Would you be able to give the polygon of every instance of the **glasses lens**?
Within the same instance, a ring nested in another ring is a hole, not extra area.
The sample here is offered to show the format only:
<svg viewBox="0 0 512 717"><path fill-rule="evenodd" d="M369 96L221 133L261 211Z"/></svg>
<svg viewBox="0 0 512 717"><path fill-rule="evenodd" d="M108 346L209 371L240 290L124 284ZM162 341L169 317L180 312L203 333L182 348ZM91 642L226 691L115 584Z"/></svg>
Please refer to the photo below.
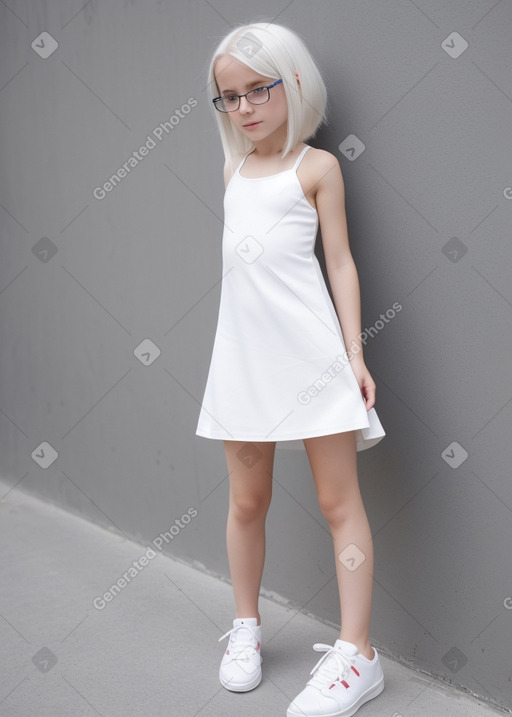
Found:
<svg viewBox="0 0 512 717"><path fill-rule="evenodd" d="M247 96L248 101L253 104L260 104L264 103L268 101L270 96L270 91L265 86L261 88L257 88L249 92Z"/></svg>
<svg viewBox="0 0 512 717"><path fill-rule="evenodd" d="M215 104L218 109L223 112L229 112L238 109L239 103L239 99L236 97L232 98L220 98Z"/></svg>

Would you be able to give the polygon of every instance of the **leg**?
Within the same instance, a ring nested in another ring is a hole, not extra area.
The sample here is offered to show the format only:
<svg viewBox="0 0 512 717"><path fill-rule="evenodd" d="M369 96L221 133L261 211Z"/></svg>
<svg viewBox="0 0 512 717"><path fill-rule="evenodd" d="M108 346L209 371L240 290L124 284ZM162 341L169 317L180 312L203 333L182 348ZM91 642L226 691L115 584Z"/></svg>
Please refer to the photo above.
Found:
<svg viewBox="0 0 512 717"><path fill-rule="evenodd" d="M360 653L372 660L374 653L369 641L373 579L373 545L371 533L358 484L355 438L354 430L327 436L303 439L315 482L320 506L329 526L333 538L341 613L341 626L340 638L358 646ZM339 559L339 555L350 543L355 545L356 562L343 564ZM364 560L354 570L350 567L357 564L364 554Z"/></svg>
<svg viewBox="0 0 512 717"><path fill-rule="evenodd" d="M227 549L236 607L236 618L257 617L259 625L261 622L258 607L258 601L265 556L265 521L272 494L272 478L275 447L275 442L263 443L254 443L230 440L224 442L226 457L230 480L229 509L227 525Z"/></svg>

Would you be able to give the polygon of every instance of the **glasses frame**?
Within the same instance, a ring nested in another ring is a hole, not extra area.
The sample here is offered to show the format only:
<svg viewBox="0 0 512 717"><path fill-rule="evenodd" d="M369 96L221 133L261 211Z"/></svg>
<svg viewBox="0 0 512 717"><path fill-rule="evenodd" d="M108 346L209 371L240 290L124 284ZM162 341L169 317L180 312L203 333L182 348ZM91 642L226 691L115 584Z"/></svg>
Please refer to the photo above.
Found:
<svg viewBox="0 0 512 717"><path fill-rule="evenodd" d="M244 96L250 104L258 105L267 103L270 99L270 89L283 82L281 78L269 85L255 88L243 94L239 95L233 94L228 96L231 98L236 97L238 98L238 104L236 108L228 110L226 109L221 109L220 104L225 100L229 97L217 97L212 100L215 108L219 111L225 113L236 111L240 108L240 101ZM266 88L267 92L267 99L262 102L251 102L249 95L257 90L261 90Z"/></svg>

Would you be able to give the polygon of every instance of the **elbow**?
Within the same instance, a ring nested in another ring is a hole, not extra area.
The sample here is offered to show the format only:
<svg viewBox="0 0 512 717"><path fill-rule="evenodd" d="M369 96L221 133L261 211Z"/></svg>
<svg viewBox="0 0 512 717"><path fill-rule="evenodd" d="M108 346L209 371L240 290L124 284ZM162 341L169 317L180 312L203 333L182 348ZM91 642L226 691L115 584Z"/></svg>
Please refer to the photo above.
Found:
<svg viewBox="0 0 512 717"><path fill-rule="evenodd" d="M356 271L355 263L351 253L344 253L337 256L329 259L327 263L327 270L329 274L334 273L344 273L349 272Z"/></svg>

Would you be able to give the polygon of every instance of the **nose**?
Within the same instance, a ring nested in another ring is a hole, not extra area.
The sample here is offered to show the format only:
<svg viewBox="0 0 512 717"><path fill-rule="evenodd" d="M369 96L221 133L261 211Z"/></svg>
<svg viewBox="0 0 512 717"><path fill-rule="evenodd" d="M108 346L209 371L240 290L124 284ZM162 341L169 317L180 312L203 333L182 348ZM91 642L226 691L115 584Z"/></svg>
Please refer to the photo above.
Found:
<svg viewBox="0 0 512 717"><path fill-rule="evenodd" d="M240 100L239 112L242 114L252 113L253 111L251 103L248 102L246 97L241 97Z"/></svg>

